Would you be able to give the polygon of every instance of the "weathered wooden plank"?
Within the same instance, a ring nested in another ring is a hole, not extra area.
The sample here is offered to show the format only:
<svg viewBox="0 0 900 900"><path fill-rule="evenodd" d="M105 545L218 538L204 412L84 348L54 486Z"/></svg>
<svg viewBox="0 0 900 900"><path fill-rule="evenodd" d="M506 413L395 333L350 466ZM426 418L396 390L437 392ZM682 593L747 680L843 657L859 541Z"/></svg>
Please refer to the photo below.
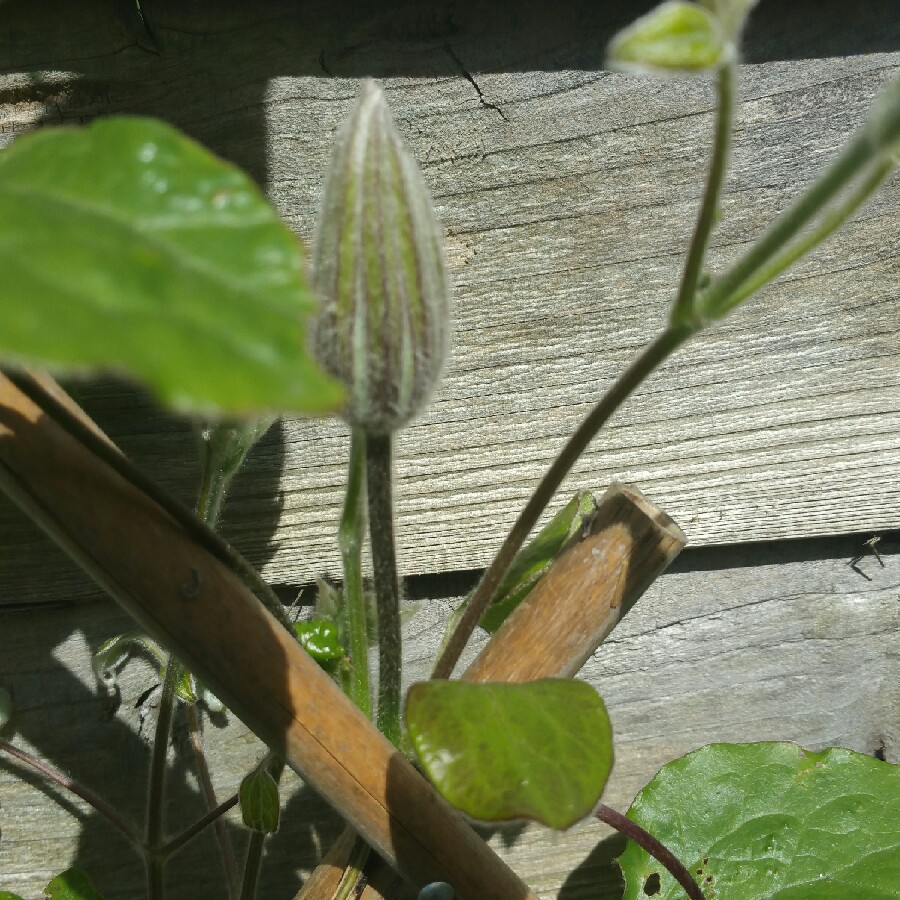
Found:
<svg viewBox="0 0 900 900"><path fill-rule="evenodd" d="M861 538L688 551L658 580L586 665L581 675L600 689L610 710L617 741L617 762L605 801L619 808L668 760L710 741L793 740L813 749L836 744L900 761L900 670L893 650L899 633L900 543L896 534L881 541L884 569L870 553L853 570L847 562L863 548ZM140 819L154 697L142 696L157 681L144 663L131 663L122 676L117 717L110 700L97 694L86 653L108 636L131 626L110 602L2 613L2 681L16 699L15 739L111 799L123 811ZM76 857L93 872L109 900L140 897L143 887L139 863L95 816L82 813L80 822L55 804L52 791L21 782L5 763L0 768L1 887L36 897L50 873ZM615 898L616 876L608 864L611 846L601 825L586 823L560 836L534 827L515 837L495 835L493 843L542 898ZM316 856L340 829L321 804L290 775L288 809L264 867L262 897L290 899ZM262 748L240 725L207 728L214 780L223 798L236 789L242 774L258 760ZM426 676L450 601L427 603L409 625L405 654L407 682ZM177 862L171 882L173 898L220 895L215 848L210 841ZM201 811L182 725L172 754L170 824L187 822Z"/></svg>
<svg viewBox="0 0 900 900"><path fill-rule="evenodd" d="M634 7L612 4L598 21L582 5L574 12L544 18L529 6L505 34L495 11L478 25L479 11L464 3L449 21L440 3L415 16L408 8L357 22L277 3L265 21L239 4L225 4L218 20L179 4L153 4L161 55L146 51L103 3L86 3L75 16L64 3L39 23L22 3L3 10L16 25L0 52L0 142L42 121L83 121L101 113L138 112L165 116L255 173L298 234L309 240L332 132L351 104L359 74L381 74L401 130L421 160L446 229L457 321L454 355L434 404L399 440L398 521L404 571L435 572L483 566L540 473L591 403L663 320L699 193L712 107L709 84L630 79L598 70L605 35ZM897 527L900 401L897 235L900 179L895 178L850 226L764 296L691 345L635 396L583 460L570 483L602 490L614 477L635 483L679 521L693 545ZM898 52L869 52L847 58L779 60L784 37L762 7L750 35L749 57L768 61L742 67L744 97L723 218L711 255L715 267L737 254L857 126L878 89L898 68ZM345 431L333 423L290 422L260 448L228 512L230 534L273 582L294 583L339 570L335 534L344 473ZM187 499L196 478L186 424L162 418L127 389L89 388L89 410L124 447ZM0 514L0 546L4 547L0 603L92 595L92 587L4 502ZM824 6L816 33L856 50L896 48L896 16L875 25L838 4ZM475 72L480 95L460 70Z"/></svg>

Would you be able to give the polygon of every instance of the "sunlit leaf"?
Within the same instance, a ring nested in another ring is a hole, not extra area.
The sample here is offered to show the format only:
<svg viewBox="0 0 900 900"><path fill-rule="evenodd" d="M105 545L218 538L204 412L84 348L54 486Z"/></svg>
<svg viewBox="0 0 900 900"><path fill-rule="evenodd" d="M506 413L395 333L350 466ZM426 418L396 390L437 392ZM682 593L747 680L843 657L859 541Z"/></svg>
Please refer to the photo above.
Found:
<svg viewBox="0 0 900 900"><path fill-rule="evenodd" d="M726 59L731 47L714 15L708 10L693 3L673 0L662 4L617 34L610 43L607 55L607 66L615 69L656 74L691 74L717 67Z"/></svg>
<svg viewBox="0 0 900 900"><path fill-rule="evenodd" d="M694 874L707 896L739 900L886 900L900 896L900 767L842 748L812 754L792 743L712 744L666 765L635 800L627 815L664 843ZM644 900L649 878L657 900L681 900L685 895L664 868L631 842L619 860L627 881L625 900Z"/></svg>
<svg viewBox="0 0 900 900"><path fill-rule="evenodd" d="M244 824L252 830L266 834L275 832L279 829L280 811L280 802L278 785L265 767L256 769L244 778L239 789L239 800Z"/></svg>
<svg viewBox="0 0 900 900"><path fill-rule="evenodd" d="M78 867L71 867L53 879L43 890L50 900L103 900L102 896L96 891L86 873Z"/></svg>
<svg viewBox="0 0 900 900"><path fill-rule="evenodd" d="M341 390L319 370L306 351L305 321L316 305L304 277L304 257L299 243L248 177L165 124L148 118L103 118L84 128L49 128L21 137L0 154L0 353L7 361L37 363L73 371L113 369L147 381L166 402L191 411L244 414L263 411L324 412L340 406Z"/></svg>
<svg viewBox="0 0 900 900"><path fill-rule="evenodd" d="M490 633L494 633L527 596L540 580L577 530L582 526L586 516L596 508L596 501L589 491L579 491L516 556L496 593L494 600L484 613L479 624ZM469 603L471 593L448 620L445 632L445 641L454 629Z"/></svg>
<svg viewBox="0 0 900 900"><path fill-rule="evenodd" d="M117 671L135 649L144 650L153 660L160 671L165 664L165 655L156 643L146 636L136 632L132 632L114 636L103 643L92 656L91 661L94 674L98 681L108 688L115 688L117 681Z"/></svg>
<svg viewBox="0 0 900 900"><path fill-rule="evenodd" d="M294 629L301 644L317 662L328 662L341 659L345 656L345 651L338 638L338 628L333 622L326 619L314 619L294 623Z"/></svg>
<svg viewBox="0 0 900 900"><path fill-rule="evenodd" d="M587 816L598 802L612 766L612 738L609 720L602 700L591 686L575 680L549 679L522 684L431 681L413 685L407 698L406 721L414 749L427 775L448 801L474 819L493 822L522 818L533 819L563 830Z"/></svg>

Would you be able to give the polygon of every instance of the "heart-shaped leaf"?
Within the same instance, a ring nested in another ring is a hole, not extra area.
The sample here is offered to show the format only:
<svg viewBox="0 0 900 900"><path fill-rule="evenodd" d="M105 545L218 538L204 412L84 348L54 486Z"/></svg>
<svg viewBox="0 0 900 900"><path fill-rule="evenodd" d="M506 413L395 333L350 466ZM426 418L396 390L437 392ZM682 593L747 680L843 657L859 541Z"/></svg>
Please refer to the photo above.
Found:
<svg viewBox="0 0 900 900"><path fill-rule="evenodd" d="M900 768L843 748L813 754L792 743L709 744L665 766L635 800L627 815L664 843L692 872L708 897L748 900L835 900L842 897L887 900L900 896ZM631 842L618 860L626 878L625 900L643 900L650 892L658 900L678 900L686 895L659 863Z"/></svg>
<svg viewBox="0 0 900 900"><path fill-rule="evenodd" d="M191 411L246 413L265 411L318 413L336 409L342 396L338 385L320 371L306 351L305 321L316 305L304 276L304 258L299 242L246 175L158 120L136 118L104 118L85 128L49 128L19 138L0 154L0 351L7 361L43 364L75 371L112 369L146 380L166 402Z"/></svg>
<svg viewBox="0 0 900 900"><path fill-rule="evenodd" d="M584 682L564 679L548 679L522 684L433 681L414 684L407 697L406 722L415 751L428 777L451 804L477 820L492 822L521 818L532 819L562 830L589 815L599 799L610 772L613 758L611 728L604 704L595 690Z"/></svg>
<svg viewBox="0 0 900 900"><path fill-rule="evenodd" d="M71 867L53 879L44 889L45 894L52 900L103 900L102 896L97 892L85 872L77 867Z"/></svg>

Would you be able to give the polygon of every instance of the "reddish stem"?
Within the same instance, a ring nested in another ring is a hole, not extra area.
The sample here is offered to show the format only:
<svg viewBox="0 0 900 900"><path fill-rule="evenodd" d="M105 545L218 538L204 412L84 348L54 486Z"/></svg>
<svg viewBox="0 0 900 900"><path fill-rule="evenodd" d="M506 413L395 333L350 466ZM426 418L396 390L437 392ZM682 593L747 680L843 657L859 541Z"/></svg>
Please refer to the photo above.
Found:
<svg viewBox="0 0 900 900"><path fill-rule="evenodd" d="M143 840L136 828L103 800L67 776L47 765L30 753L19 748L0 738L0 749L36 770L63 788L79 797L91 806L124 834L141 853L145 852Z"/></svg>
<svg viewBox="0 0 900 900"><path fill-rule="evenodd" d="M663 865L685 891L691 900L706 900L702 891L688 870L661 842L634 822L605 804L600 804L595 811L596 818L612 827L640 846Z"/></svg>

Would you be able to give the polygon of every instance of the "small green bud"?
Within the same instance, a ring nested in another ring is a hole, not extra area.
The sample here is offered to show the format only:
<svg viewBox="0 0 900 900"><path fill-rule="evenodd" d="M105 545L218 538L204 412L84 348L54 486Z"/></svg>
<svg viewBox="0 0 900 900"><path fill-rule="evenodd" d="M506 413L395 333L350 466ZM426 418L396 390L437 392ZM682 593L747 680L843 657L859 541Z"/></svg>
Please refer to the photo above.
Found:
<svg viewBox="0 0 900 900"><path fill-rule="evenodd" d="M611 40L607 53L607 66L622 71L666 76L693 75L715 69L722 65L734 51L733 45L728 41L716 16L706 8L681 0L667 0L620 32Z"/></svg>
<svg viewBox="0 0 900 900"><path fill-rule="evenodd" d="M239 789L239 800L244 824L249 829L265 834L277 832L280 824L280 798L278 785L265 767L258 767L243 779Z"/></svg>
<svg viewBox="0 0 900 900"><path fill-rule="evenodd" d="M367 79L352 114L338 134L325 189L314 254L315 284L323 302L315 337L316 354L322 366L348 387L344 419L372 434L387 434L407 423L423 407L438 380L447 351L449 328L449 293L440 228L422 174L394 126L381 89Z"/></svg>

